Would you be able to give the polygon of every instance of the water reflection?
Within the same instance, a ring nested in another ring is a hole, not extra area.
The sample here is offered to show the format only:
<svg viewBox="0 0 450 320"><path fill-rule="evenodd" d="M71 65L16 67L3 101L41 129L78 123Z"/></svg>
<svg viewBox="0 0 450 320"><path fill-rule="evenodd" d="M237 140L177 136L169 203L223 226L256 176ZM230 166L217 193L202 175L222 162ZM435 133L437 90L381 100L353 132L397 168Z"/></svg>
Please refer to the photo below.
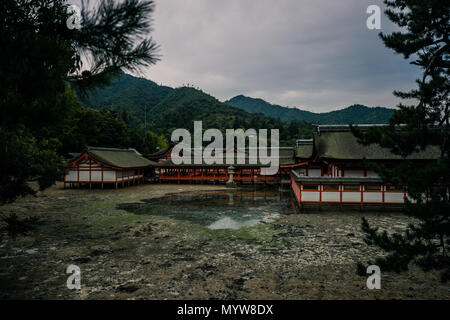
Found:
<svg viewBox="0 0 450 320"><path fill-rule="evenodd" d="M214 230L221 229L229 229L236 230L244 227L253 226L260 223L269 223L277 219L280 214L290 214L295 212L293 200L288 192L281 192L273 190L258 191L254 190L248 191L224 190L226 191L207 191L185 192L170 194L160 198L143 200L144 204L129 206L124 205L123 208L137 214L146 214L164 216L179 220L189 221L209 228Z"/></svg>

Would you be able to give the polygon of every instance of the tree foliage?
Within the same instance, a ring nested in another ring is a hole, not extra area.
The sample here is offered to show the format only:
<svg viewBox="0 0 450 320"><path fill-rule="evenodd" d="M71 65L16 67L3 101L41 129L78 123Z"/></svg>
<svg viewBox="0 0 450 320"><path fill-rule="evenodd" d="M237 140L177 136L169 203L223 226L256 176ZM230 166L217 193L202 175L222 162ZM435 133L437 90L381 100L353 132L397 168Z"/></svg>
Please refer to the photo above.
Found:
<svg viewBox="0 0 450 320"><path fill-rule="evenodd" d="M236 129L241 128L245 130L250 128L257 129L280 129L280 144L287 146L291 146L295 144L295 139L305 137L311 137L314 129L312 125L303 121L293 121L289 123L284 122L279 119L266 116L260 113L249 113L241 109L229 106L219 101L215 98L197 89L189 87L181 87L175 89L170 93L159 103L151 109L152 117L149 121L149 126L156 132L170 138L172 131L177 128L185 128L193 133L194 125L194 121L202 121L203 129L216 128L220 130L225 134L226 129Z"/></svg>
<svg viewBox="0 0 450 320"><path fill-rule="evenodd" d="M421 163L405 161L392 169L375 166L386 182L408 185L408 199L405 212L418 222L409 225L405 232L390 235L371 227L364 218L362 226L368 244L378 246L388 253L384 258L378 258L376 263L386 270L391 269L398 271L406 270L411 263L417 264L425 270L437 269L442 271L442 280L450 280L450 260L448 253L450 242L449 200L450 174L449 147L449 97L450 83L449 79L450 19L450 1L446 0L385 0L387 17L401 27L401 31L380 35L386 46L410 60L412 64L420 67L423 73L421 78L417 80L417 88L408 92L393 92L399 98L410 99L418 103L410 105L400 104L386 128L373 128L366 133L354 129L361 142L366 144L377 143L404 157L416 151L428 152L433 148L437 148L440 154L439 159L431 163Z"/></svg>
<svg viewBox="0 0 450 320"><path fill-rule="evenodd" d="M68 3L64 0L2 0L0 5L0 135L2 156L0 160L1 179L0 194L0 203L10 201L23 194L33 193L26 182L31 179L37 179L41 189L50 186L62 172L61 156L73 140L73 136L80 128L73 121L84 112L76 106L76 97L68 90L67 81L83 92L106 84L123 69L135 70L140 67L155 63L158 59L156 45L148 35L151 30L150 16L154 8L153 0L127 0L120 2L102 0L92 11L88 10L89 4L83 4L81 28L68 29L67 22L72 14L68 9Z"/></svg>

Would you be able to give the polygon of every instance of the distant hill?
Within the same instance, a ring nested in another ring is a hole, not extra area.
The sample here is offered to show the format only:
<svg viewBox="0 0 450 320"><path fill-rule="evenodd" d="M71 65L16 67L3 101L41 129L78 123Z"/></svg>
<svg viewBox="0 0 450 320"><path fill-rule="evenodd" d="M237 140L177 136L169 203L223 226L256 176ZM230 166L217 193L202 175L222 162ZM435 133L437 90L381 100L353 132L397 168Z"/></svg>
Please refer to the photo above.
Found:
<svg viewBox="0 0 450 320"><path fill-rule="evenodd" d="M217 128L223 132L227 129L234 128L241 128L246 129L251 128L258 129L262 128L271 129L280 129L280 140L284 142L290 141L288 145L291 145L296 138L305 138L310 137L314 129L312 125L303 121L298 121L293 127L277 119L260 114L252 114L240 109L225 104L200 90L188 87L182 87L173 90L170 94L151 110L152 116L150 123L151 127L155 132L169 136L174 129L179 128L185 128L193 133L193 122L197 120L202 121L203 129L212 128Z"/></svg>
<svg viewBox="0 0 450 320"><path fill-rule="evenodd" d="M299 121L291 125L278 119L267 116L261 113L249 113L244 110L223 103L202 91L191 87L182 87L174 89L169 87L160 86L149 80L135 77L122 73L119 78L108 88L99 90L85 98L81 99L85 106L95 108L103 107L121 112L126 111L131 125L142 128L145 120L145 106L147 106L147 128L158 134L164 134L168 139L175 128L185 128L193 133L193 121L200 119L203 123L203 128L217 128L223 131L230 128L280 129L280 140L286 145L294 144L296 138L310 138L314 129L312 125L303 121Z"/></svg>
<svg viewBox="0 0 450 320"><path fill-rule="evenodd" d="M271 104L261 99L253 98L239 95L223 103L239 108L252 113L262 113L268 116L281 119L283 121L302 120L310 123L327 124L362 124L387 123L388 119L392 116L393 109L379 107L371 108L361 105L355 105L339 110L323 113L315 113L294 108L283 107L275 104Z"/></svg>
<svg viewBox="0 0 450 320"><path fill-rule="evenodd" d="M127 112L129 120L132 125L139 125L145 121L145 108L147 108L147 113L153 107L163 100L174 89L166 86L161 86L150 80L144 78L140 78L124 73L122 73L110 86L96 91L84 98L81 98L81 102L87 107L97 108L105 107L111 110L115 110L121 112L124 110Z"/></svg>
<svg viewBox="0 0 450 320"><path fill-rule="evenodd" d="M132 127L143 129L145 120L145 110L147 110L147 129L169 138L173 130L177 128L185 128L192 132L194 120L202 120L204 129L213 128L224 130L230 128L280 129L280 139L284 145L294 145L295 139L311 137L314 128L311 123L331 124L364 123L386 123L394 110L383 108L370 108L360 105L356 105L340 110L320 114L271 104L261 99L250 98L240 95L223 103L214 97L200 90L189 87L172 88L165 86L161 86L150 80L122 73L109 87L101 89L81 99L85 106L97 109L104 107L108 109L117 111L120 115L125 112Z"/></svg>

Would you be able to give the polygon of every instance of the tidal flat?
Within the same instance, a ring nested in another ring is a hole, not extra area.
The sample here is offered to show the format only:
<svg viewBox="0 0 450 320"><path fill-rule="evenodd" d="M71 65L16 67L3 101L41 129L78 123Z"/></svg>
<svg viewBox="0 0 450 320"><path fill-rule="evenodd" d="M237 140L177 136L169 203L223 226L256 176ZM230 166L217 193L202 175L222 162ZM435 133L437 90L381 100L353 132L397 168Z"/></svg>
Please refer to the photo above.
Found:
<svg viewBox="0 0 450 320"><path fill-rule="evenodd" d="M276 189L253 190L248 188L232 191L220 185L145 184L121 189L64 189L60 183L49 189L38 193L36 197L28 196L0 208L4 214L16 213L21 218L37 216L40 221L35 230L13 239L3 232L0 244L0 299L450 299L450 285L441 282L437 272L426 273L414 267L403 273L381 271L381 290L367 290L366 277L356 275L356 262L371 260L382 253L364 243L361 228L361 217L366 217L370 223L390 232L403 230L411 219L398 212L327 211L298 213L289 192L280 192ZM79 266L81 273L81 290L68 290L66 283L69 276L65 271L69 265Z"/></svg>

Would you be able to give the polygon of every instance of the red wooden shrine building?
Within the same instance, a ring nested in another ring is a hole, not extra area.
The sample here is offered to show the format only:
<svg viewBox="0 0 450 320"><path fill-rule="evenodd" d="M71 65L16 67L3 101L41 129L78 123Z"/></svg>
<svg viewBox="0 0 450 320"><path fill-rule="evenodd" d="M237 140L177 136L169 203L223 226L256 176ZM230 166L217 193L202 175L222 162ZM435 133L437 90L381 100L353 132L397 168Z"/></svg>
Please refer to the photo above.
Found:
<svg viewBox="0 0 450 320"><path fill-rule="evenodd" d="M317 131L309 142L305 144L299 144L296 148L305 150L304 152L300 150L296 153L311 154L305 166L298 167L291 171L291 182L292 190L298 203L302 205L309 204L323 204L327 203L342 204L378 204L389 205L404 204L407 193L407 186L390 185L384 184L380 176L369 168L366 160L380 164L386 167L393 167L396 163L406 160L392 153L387 149L375 144L367 146L358 143L357 139L352 133L349 126L339 125L322 125L317 127ZM413 162L420 167L430 161L435 161L439 156L439 151L437 147L429 147L425 151L412 154L406 159ZM371 125L360 125L361 130Z"/></svg>
<svg viewBox="0 0 450 320"><path fill-rule="evenodd" d="M347 125L320 125L310 140L297 140L296 146L291 148L283 147L279 148L279 169L276 175L262 175L261 170L266 166L259 163L251 164L248 148L242 155L234 149L235 158L234 165L222 164L210 164L204 161L199 164L175 164L171 158L172 146L153 154L144 157L133 149L89 148L69 161L64 183L72 186L112 184L116 187L139 183L151 175L160 182L193 183L224 183L232 181L238 184L290 184L296 200L300 205L343 204L368 204L399 205L404 204L407 193L407 186L390 185L384 184L381 178L367 166L366 159L388 167L406 160L375 144L368 146L359 144ZM407 160L412 161L419 167L431 161L435 161L439 156L439 148L429 147L426 151L410 155ZM246 160L244 164L236 164L238 155ZM359 125L363 129L369 126Z"/></svg>
<svg viewBox="0 0 450 320"><path fill-rule="evenodd" d="M208 164L203 160L201 164L194 164L193 160L188 164L175 164L172 160L170 156L173 146L154 154L148 155L147 157L158 164L154 165L156 174L160 182L197 183L209 182L216 183L224 183L230 181L230 175L235 183L247 184L262 183L269 184L290 183L290 169L305 164L296 162L295 148L283 147L279 148L279 160L280 166L278 172L274 175L261 175L261 169L267 166L260 163L251 164L248 148L242 156L245 160L245 164L237 164L237 159L239 151L233 149L235 161L233 165L226 164L225 151L224 154L223 164Z"/></svg>
<svg viewBox="0 0 450 320"><path fill-rule="evenodd" d="M149 169L151 165L157 164L145 158L134 149L97 148L91 147L69 161L64 179L64 187L67 183L70 187L86 185L90 187L93 185L99 185L103 188L104 184L111 184L115 186L123 186L141 182L145 177L145 170Z"/></svg>

